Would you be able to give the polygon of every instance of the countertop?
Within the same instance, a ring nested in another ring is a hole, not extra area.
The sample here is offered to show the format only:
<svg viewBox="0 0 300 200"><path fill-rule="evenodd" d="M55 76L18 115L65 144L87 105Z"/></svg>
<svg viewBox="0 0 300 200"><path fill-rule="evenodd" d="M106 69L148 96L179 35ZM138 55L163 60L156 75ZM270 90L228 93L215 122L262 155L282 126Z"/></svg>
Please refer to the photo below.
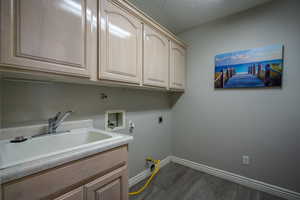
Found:
<svg viewBox="0 0 300 200"><path fill-rule="evenodd" d="M100 144L93 145L92 142L90 146L62 153L56 155L48 156L13 166L5 168L0 170L0 184L1 184L30 175L61 165L66 163L99 153L103 152L116 147L128 144L133 138L132 136L121 134L108 132L92 128L91 130L102 131L100 132L111 134L109 135L119 136L112 140L104 141Z"/></svg>

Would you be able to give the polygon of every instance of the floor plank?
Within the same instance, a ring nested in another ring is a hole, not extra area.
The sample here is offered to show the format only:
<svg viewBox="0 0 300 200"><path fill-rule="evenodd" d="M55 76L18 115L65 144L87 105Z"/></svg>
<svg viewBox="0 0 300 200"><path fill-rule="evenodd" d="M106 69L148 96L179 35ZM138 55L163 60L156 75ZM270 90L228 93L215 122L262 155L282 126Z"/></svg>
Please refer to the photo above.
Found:
<svg viewBox="0 0 300 200"><path fill-rule="evenodd" d="M186 167L175 163L171 163L161 169L150 185L143 193L134 196L130 196L130 200L285 200L280 198L276 197L230 182ZM145 184L146 180L144 180L131 188L130 191L135 191L142 187Z"/></svg>

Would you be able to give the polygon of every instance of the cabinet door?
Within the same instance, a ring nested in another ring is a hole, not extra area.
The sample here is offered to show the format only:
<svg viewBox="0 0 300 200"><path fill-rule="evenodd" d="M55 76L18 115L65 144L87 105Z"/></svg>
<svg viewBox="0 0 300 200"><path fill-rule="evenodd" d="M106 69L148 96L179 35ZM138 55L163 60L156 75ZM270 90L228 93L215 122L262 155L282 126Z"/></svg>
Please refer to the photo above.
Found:
<svg viewBox="0 0 300 200"><path fill-rule="evenodd" d="M170 48L170 88L182 90L184 90L185 86L185 82L186 60L185 49L184 49L180 46L177 44L171 41Z"/></svg>
<svg viewBox="0 0 300 200"><path fill-rule="evenodd" d="M128 177L127 166L124 166L107 174L84 186L86 191L86 200L128 200Z"/></svg>
<svg viewBox="0 0 300 200"><path fill-rule="evenodd" d="M101 7L100 11L101 17L100 25L101 29L100 34L101 41L100 42L101 49L100 54L100 62L99 79L112 80L130 83L140 84L141 80L142 58L142 26L141 22L124 10L109 0L103 0L101 3Z"/></svg>
<svg viewBox="0 0 300 200"><path fill-rule="evenodd" d="M12 67L27 70L41 71L67 75L88 77L90 67L97 67L97 0L5 0L1 0L1 45L0 62L7 67Z"/></svg>
<svg viewBox="0 0 300 200"><path fill-rule="evenodd" d="M146 85L162 87L168 87L168 79L169 57L169 45L168 40L165 36L146 25L144 27L144 52L143 75L143 83Z"/></svg>
<svg viewBox="0 0 300 200"><path fill-rule="evenodd" d="M83 191L83 187L79 187L81 188L78 188L63 195L59 197L54 199L55 200L84 200Z"/></svg>

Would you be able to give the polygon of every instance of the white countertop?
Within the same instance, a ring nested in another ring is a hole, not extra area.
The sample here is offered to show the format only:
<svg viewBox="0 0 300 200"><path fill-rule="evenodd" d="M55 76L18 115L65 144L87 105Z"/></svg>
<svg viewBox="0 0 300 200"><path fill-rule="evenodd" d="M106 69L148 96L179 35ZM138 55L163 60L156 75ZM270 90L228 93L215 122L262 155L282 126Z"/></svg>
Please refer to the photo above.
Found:
<svg viewBox="0 0 300 200"><path fill-rule="evenodd" d="M9 158L8 160L9 154L8 150L5 155L2 151L2 161L0 157L0 161L0 180L0 184L10 181L30 175L41 171L61 165L68 162L76 160L98 153L120 146L127 144L134 138L127 135L109 132L97 129L91 128L83 128L79 129L76 129L66 134L79 134L83 132L92 131L97 132L101 134L109 135L111 137L109 138L98 141L89 142L88 144L81 144L74 147L69 147L48 153L43 150L41 155L29 157L25 159L20 159L18 158L17 162L12 162ZM8 143L8 140L2 140L0 143L0 149L3 144ZM47 136L41 136L44 137L49 137ZM43 146L39 147L43 148Z"/></svg>

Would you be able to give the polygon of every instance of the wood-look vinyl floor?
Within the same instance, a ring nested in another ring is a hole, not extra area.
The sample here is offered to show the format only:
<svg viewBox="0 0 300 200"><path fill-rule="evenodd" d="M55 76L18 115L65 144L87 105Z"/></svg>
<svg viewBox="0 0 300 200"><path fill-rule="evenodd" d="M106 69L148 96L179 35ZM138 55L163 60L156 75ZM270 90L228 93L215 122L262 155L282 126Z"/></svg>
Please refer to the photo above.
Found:
<svg viewBox="0 0 300 200"><path fill-rule="evenodd" d="M250 189L240 185L197 171L175 163L171 163L164 167L163 167L151 184L144 192L138 195L130 197L130 200L284 200L284 199L272 196L265 193ZM130 191L135 191L139 188L144 184L146 180L144 180L131 188Z"/></svg>

